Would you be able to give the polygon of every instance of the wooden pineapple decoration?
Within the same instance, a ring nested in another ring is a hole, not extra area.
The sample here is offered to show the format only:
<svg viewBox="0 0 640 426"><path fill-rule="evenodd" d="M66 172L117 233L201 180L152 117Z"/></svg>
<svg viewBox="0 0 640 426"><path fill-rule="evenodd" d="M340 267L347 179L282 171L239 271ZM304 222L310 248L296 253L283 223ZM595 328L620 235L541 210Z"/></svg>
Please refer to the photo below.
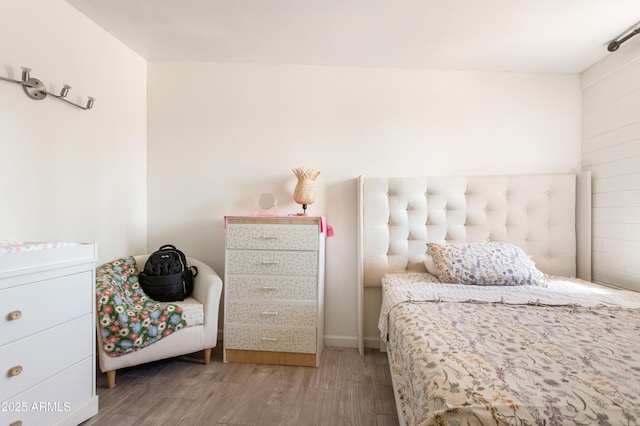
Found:
<svg viewBox="0 0 640 426"><path fill-rule="evenodd" d="M298 168L292 169L298 180L293 196L295 202L302 205L303 209L303 213L297 214L306 216L307 205L313 203L315 198L314 185L315 180L320 172L313 169L308 169L304 168Z"/></svg>

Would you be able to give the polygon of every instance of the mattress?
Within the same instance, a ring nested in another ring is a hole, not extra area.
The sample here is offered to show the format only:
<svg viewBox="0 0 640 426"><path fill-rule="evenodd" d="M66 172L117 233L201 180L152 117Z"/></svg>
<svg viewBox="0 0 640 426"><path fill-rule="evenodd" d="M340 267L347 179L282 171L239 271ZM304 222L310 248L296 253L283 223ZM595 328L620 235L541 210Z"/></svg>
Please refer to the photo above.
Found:
<svg viewBox="0 0 640 426"><path fill-rule="evenodd" d="M435 277L422 273L386 274L382 280L383 299L379 324L382 338L386 341L399 414L406 425L568 424L620 424L635 425L640 423L640 293L608 288L579 280L555 277L549 279L546 287L526 286L478 286L438 283Z"/></svg>

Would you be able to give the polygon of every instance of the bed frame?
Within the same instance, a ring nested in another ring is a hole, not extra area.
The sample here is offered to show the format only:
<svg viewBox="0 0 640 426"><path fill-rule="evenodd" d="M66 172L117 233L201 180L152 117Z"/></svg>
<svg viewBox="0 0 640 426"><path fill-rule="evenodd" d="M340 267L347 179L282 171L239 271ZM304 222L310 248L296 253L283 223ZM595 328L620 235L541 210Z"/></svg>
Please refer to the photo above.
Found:
<svg viewBox="0 0 640 426"><path fill-rule="evenodd" d="M539 270L551 275L572 276L591 281L591 181L590 172L579 174L536 174L520 175L408 177L358 177L358 322L360 354L364 354L363 304L365 287L380 287L384 273L425 272L424 263L427 243L497 241L514 243L531 255Z"/></svg>

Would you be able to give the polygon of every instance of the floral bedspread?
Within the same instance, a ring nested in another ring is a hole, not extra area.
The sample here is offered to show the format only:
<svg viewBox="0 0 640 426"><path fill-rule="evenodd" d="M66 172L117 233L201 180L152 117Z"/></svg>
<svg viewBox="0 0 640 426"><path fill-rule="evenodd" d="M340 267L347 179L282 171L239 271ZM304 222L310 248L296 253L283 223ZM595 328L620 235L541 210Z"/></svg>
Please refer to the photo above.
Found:
<svg viewBox="0 0 640 426"><path fill-rule="evenodd" d="M183 318L182 308L176 305L154 301L144 293L138 282L138 271L134 257L129 257L104 264L96 269L96 293L98 312L98 318L104 350L109 356L116 357L143 348L161 339L186 326L186 322Z"/></svg>
<svg viewBox="0 0 640 426"><path fill-rule="evenodd" d="M640 306L637 292L621 292L620 297L624 306L615 306L615 290L602 290L604 303L595 303L596 297L576 289L575 299L583 303L565 303L572 298L569 293L562 301L507 302L504 295L491 302L485 292L475 296L476 286L451 285L459 287L456 291L470 291L464 300L449 300L441 296L426 302L419 297L419 286L394 282L385 284L383 279L383 293L396 292L396 303L384 315L388 322L388 345L391 373L404 421L408 425L491 425L499 424L528 425L640 425ZM529 289L510 287L506 291L518 294L526 293ZM442 284L427 285L439 293L447 293Z"/></svg>

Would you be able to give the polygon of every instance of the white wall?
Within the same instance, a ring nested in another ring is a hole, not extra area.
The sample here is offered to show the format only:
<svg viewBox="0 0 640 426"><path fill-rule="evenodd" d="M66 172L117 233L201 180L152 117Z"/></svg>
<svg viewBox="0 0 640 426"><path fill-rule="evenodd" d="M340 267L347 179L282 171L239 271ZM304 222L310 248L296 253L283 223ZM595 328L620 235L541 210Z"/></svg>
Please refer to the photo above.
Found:
<svg viewBox="0 0 640 426"><path fill-rule="evenodd" d="M94 109L89 112L74 108L52 98L36 101L27 97L19 84L0 81L0 169L2 174L0 188L0 239L35 241L81 241L98 243L100 260L105 261L128 254L144 252L146 246L146 62L62 0L1 0L0 23L0 76L21 79L21 64L32 68L32 76L41 80L51 92L58 93L65 82L72 86L68 99L85 104L89 94L97 98Z"/></svg>
<svg viewBox="0 0 640 426"><path fill-rule="evenodd" d="M321 170L316 186L317 202L310 206L310 214L326 215L336 234L327 240L326 319L326 344L357 346L356 287L356 176L361 175L435 175L558 172L577 172L580 166L580 91L578 75L527 74L320 67L190 63L148 63L148 174L148 241L150 250L168 241L212 265L221 275L224 271L224 245L223 216L253 214L261 192L274 192L282 215L301 211L291 198L296 181L291 169L302 165ZM365 335L371 343L377 342L378 290L365 294Z"/></svg>
<svg viewBox="0 0 640 426"><path fill-rule="evenodd" d="M583 99L582 163L585 170L591 170L593 179L593 280L640 290L640 263L637 258L640 251L640 37L628 41L617 51L583 72L581 76Z"/></svg>

